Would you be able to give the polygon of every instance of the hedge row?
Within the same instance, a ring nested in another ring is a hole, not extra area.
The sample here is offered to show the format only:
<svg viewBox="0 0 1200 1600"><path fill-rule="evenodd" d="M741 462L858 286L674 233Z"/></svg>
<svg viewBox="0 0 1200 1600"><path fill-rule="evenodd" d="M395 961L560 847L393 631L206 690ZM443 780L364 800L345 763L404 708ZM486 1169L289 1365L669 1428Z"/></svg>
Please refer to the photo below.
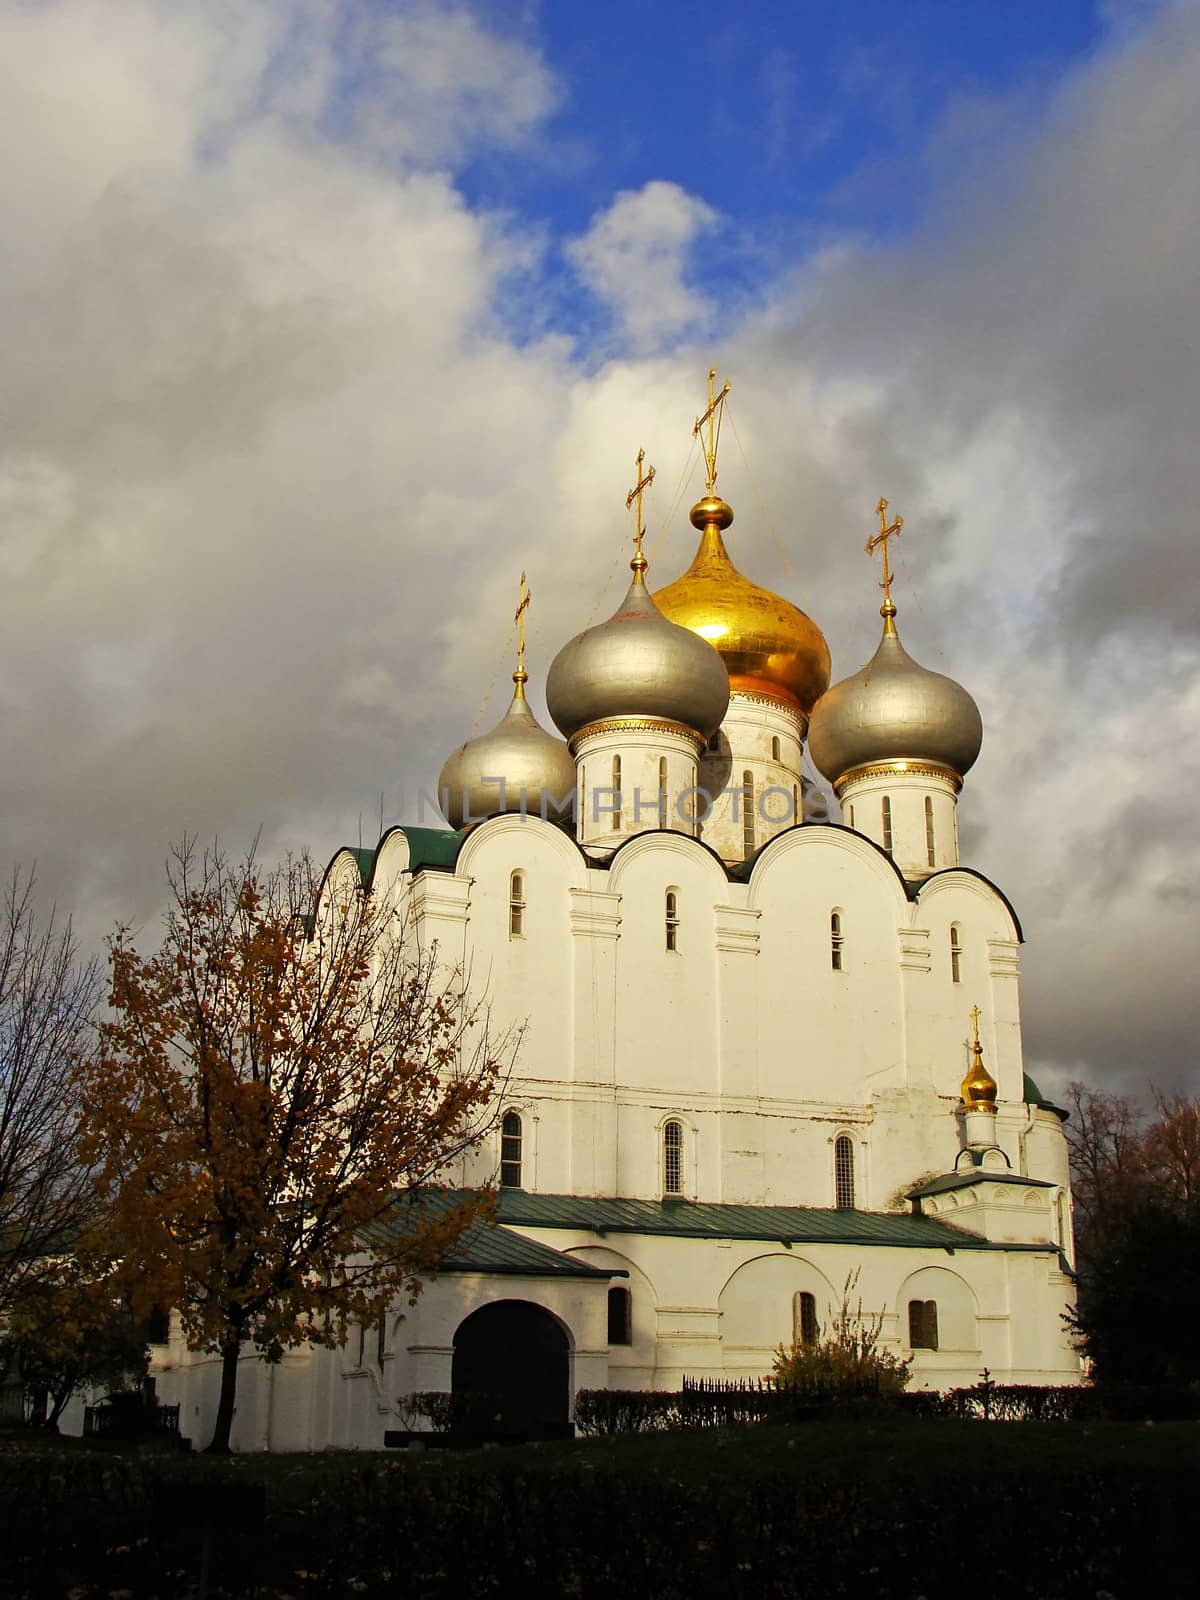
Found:
<svg viewBox="0 0 1200 1600"><path fill-rule="evenodd" d="M673 1429L734 1426L761 1421L787 1422L840 1412L849 1415L897 1414L917 1417L1025 1421L1188 1421L1200 1419L1200 1387L1134 1386L1117 1387L1004 1385L988 1381L946 1392L912 1391L892 1395L815 1389L731 1383L688 1387L679 1392L583 1390L576 1395L576 1425L584 1436L668 1431Z"/></svg>

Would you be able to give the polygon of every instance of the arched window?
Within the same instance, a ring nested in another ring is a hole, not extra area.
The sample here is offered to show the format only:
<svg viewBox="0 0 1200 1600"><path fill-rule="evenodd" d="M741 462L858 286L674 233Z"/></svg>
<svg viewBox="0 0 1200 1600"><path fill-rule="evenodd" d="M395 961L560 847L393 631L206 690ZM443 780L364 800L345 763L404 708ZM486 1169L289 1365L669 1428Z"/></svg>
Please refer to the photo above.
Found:
<svg viewBox="0 0 1200 1600"><path fill-rule="evenodd" d="M510 938L522 937L524 932L525 890L523 871L514 871L510 878L509 922Z"/></svg>
<svg viewBox="0 0 1200 1600"><path fill-rule="evenodd" d="M951 976L954 983L961 983L961 966L962 950L960 925L953 923L950 928L950 956Z"/></svg>
<svg viewBox="0 0 1200 1600"><path fill-rule="evenodd" d="M833 911L830 919L831 939L831 963L833 971L844 971L844 938L841 912Z"/></svg>
<svg viewBox="0 0 1200 1600"><path fill-rule="evenodd" d="M927 858L928 865L932 868L936 866L933 802L931 798L927 796L924 803Z"/></svg>
<svg viewBox="0 0 1200 1600"><path fill-rule="evenodd" d="M608 1292L608 1345L613 1346L629 1346L632 1342L632 1297L630 1289L626 1287L611 1287Z"/></svg>
<svg viewBox="0 0 1200 1600"><path fill-rule="evenodd" d="M683 1194L683 1127L679 1121L672 1119L665 1124L663 1130L663 1193L667 1195Z"/></svg>
<svg viewBox="0 0 1200 1600"><path fill-rule="evenodd" d="M522 1119L516 1111L508 1111L503 1117L501 1127L501 1153L500 1182L502 1186L518 1188L522 1187L522 1148L523 1138Z"/></svg>
<svg viewBox="0 0 1200 1600"><path fill-rule="evenodd" d="M840 1209L853 1209L855 1205L855 1179L853 1142L847 1134L836 1137L834 1149L835 1173L835 1206Z"/></svg>
<svg viewBox="0 0 1200 1600"><path fill-rule="evenodd" d="M938 1349L938 1323L936 1302L932 1300L925 1301L911 1300L908 1305L909 1347L913 1349L927 1349L935 1351Z"/></svg>
<svg viewBox="0 0 1200 1600"><path fill-rule="evenodd" d="M852 830L855 826L854 819L854 806L852 802L848 808L848 825Z"/></svg>
<svg viewBox="0 0 1200 1600"><path fill-rule="evenodd" d="M615 830L620 830L622 826L622 767L620 755L614 755L612 761L612 788L613 792L612 813L612 825Z"/></svg>
<svg viewBox="0 0 1200 1600"><path fill-rule="evenodd" d="M155 1303L148 1313L144 1330L146 1342L150 1344L168 1344L170 1336L170 1309Z"/></svg>
<svg viewBox="0 0 1200 1600"><path fill-rule="evenodd" d="M743 840L745 856L749 857L754 852L755 846L754 790L753 773L749 770L744 770L742 777Z"/></svg>
<svg viewBox="0 0 1200 1600"><path fill-rule="evenodd" d="M665 941L667 951L678 951L678 896L676 890L668 889L665 895Z"/></svg>
<svg viewBox="0 0 1200 1600"><path fill-rule="evenodd" d="M772 760L778 763L781 759L781 742L778 736L772 736L771 748Z"/></svg>
<svg viewBox="0 0 1200 1600"><path fill-rule="evenodd" d="M801 822L802 818L799 785L793 785L792 794L792 800L793 804L791 821L794 826Z"/></svg>
<svg viewBox="0 0 1200 1600"><path fill-rule="evenodd" d="M659 826L665 828L668 821L668 765L666 757L659 758L658 769L659 813Z"/></svg>
<svg viewBox="0 0 1200 1600"><path fill-rule="evenodd" d="M806 1291L798 1291L793 1296L793 1343L799 1346L811 1346L819 1341L819 1328L817 1320L815 1295Z"/></svg>
<svg viewBox="0 0 1200 1600"><path fill-rule="evenodd" d="M381 1316L376 1329L376 1363L381 1369L388 1357L387 1340L387 1315L385 1311Z"/></svg>
<svg viewBox="0 0 1200 1600"><path fill-rule="evenodd" d="M884 796L882 800L882 822L883 848L890 853L893 847L892 810L890 797Z"/></svg>

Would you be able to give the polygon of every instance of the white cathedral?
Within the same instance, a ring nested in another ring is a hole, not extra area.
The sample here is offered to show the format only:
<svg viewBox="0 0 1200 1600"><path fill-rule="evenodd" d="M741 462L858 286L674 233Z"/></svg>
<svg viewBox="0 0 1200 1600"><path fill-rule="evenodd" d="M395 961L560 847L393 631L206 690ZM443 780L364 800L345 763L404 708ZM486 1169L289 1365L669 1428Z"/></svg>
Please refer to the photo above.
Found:
<svg viewBox="0 0 1200 1600"><path fill-rule="evenodd" d="M964 687L912 660L897 634L885 500L869 548L883 552L882 639L868 664L832 687L823 633L803 611L739 573L725 547L734 512L715 492L720 392L697 427L708 468L708 492L690 512L700 543L688 571L651 596L641 538L641 457L632 584L613 616L566 643L550 665L546 699L561 740L539 726L526 700L523 612L513 701L497 727L457 749L440 774L448 830L394 826L373 850L339 851L325 880L392 897L420 943L487 981L492 1014L526 1026L492 1139L461 1171L463 1183L499 1180L499 1226L479 1227L422 1295L336 1351L302 1348L267 1366L246 1349L232 1443L246 1449L380 1448L412 1391L486 1392L533 1426L565 1424L579 1388L677 1389L684 1377L760 1378L777 1348L828 1324L853 1274L864 1314L882 1313L884 1342L911 1361L915 1388L973 1384L984 1367L1004 1383L1076 1383L1080 1369L1061 1317L1074 1296L1068 1167L1062 1117L1023 1072L1018 984L1021 929L1005 893L959 859L957 799L982 743L980 714ZM200 1438L215 1414L220 1359L185 1350L177 1333L151 1351L160 1400L182 1404L181 1431ZM800 771L805 746L841 804L839 823Z"/></svg>

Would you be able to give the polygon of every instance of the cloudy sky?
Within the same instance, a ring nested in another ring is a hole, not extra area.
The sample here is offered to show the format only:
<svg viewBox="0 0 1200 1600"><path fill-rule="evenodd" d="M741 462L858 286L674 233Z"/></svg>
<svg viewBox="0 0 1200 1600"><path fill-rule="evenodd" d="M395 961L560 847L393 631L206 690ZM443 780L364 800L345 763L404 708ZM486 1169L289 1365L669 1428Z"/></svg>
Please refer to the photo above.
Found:
<svg viewBox="0 0 1200 1600"><path fill-rule="evenodd" d="M798 601L826 630L838 677L857 669L876 644L878 592L862 549L881 492L905 515L896 598L911 653L968 685L984 711L985 748L959 806L965 857L1005 887L1025 921L1026 1058L1055 1085L1079 1072L1102 1084L1183 1083L1194 1069L1200 693L1196 432L1200 391L1200 7L1117 0L1012 3L756 0L709 15L683 0L461 4L398 0L0 0L0 339L0 857L29 865L97 948L114 920L154 921L168 845L187 829L240 849L261 828L267 854L306 844L320 858L414 812L449 749L504 708L517 575L530 571L535 689L556 646L621 596L632 458L643 444L660 475L651 507L653 578L668 582L691 557L689 436L710 361L735 383L720 483L737 512L730 548L746 572Z"/></svg>

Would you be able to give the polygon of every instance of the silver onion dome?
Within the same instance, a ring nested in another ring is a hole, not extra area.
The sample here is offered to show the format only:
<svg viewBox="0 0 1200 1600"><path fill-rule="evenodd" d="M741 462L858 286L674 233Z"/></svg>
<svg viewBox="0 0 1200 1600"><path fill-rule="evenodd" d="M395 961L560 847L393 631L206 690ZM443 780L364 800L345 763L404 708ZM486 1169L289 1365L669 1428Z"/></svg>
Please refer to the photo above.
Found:
<svg viewBox="0 0 1200 1600"><path fill-rule="evenodd" d="M884 606L884 634L872 660L856 674L832 686L818 702L811 716L808 749L818 770L835 785L853 769L866 765L895 761L929 761L945 766L961 779L974 763L982 745L983 731L979 710L970 694L954 680L921 667L903 648L893 620L894 607Z"/></svg>
<svg viewBox="0 0 1200 1600"><path fill-rule="evenodd" d="M590 724L626 717L647 717L680 723L705 739L719 727L728 706L730 688L727 670L718 652L701 636L666 619L651 599L644 582L645 559L639 554L633 563L634 577L624 601L610 619L577 635L556 654L547 679L547 704L553 721L568 739Z"/></svg>
<svg viewBox="0 0 1200 1600"><path fill-rule="evenodd" d="M506 714L492 730L464 743L444 764L439 779L439 799L443 810L454 829L499 814L523 812L558 823L570 818L576 783L576 766L565 743L543 729L534 716L524 695L525 672L520 669L514 674L515 692Z"/></svg>

